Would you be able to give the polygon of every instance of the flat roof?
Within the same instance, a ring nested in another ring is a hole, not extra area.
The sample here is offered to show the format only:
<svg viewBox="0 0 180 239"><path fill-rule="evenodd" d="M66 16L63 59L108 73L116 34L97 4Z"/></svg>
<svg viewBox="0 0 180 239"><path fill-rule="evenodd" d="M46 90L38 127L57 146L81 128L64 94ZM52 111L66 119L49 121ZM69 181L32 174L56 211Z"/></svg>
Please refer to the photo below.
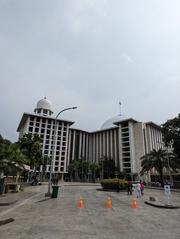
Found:
<svg viewBox="0 0 180 239"><path fill-rule="evenodd" d="M17 129L17 132L19 132L21 127L25 122L27 118L27 117L31 116L35 116L35 117L48 119L53 120L54 120L57 118L52 117L44 116L36 114L31 113L27 113L25 112L22 117ZM56 121L62 122L66 122L70 124L71 125L75 122L67 120L61 119L57 119L58 120Z"/></svg>

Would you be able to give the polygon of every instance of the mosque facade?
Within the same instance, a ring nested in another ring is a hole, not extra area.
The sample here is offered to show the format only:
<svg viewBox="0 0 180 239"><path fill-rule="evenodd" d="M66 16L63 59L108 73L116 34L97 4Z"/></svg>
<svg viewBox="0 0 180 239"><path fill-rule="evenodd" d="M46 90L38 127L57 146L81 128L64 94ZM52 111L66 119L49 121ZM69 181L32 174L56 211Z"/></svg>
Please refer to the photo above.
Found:
<svg viewBox="0 0 180 239"><path fill-rule="evenodd" d="M45 98L39 101L33 113L24 113L22 117L17 130L19 133L19 138L28 133L37 134L42 138L42 152L44 156L47 156L53 159L52 172L54 173L63 174L68 172L68 166L71 161L79 159L97 163L106 158L114 160L118 171L120 172L124 172L131 175L139 175L141 168L141 163L140 158L154 149L158 150L163 145L161 127L153 122L140 122L132 118L128 118L118 115L105 121L99 130L91 132L73 128L73 122L68 120L57 119L52 116L53 114L51 103ZM49 172L51 166L47 164L46 171ZM147 178L151 177L147 174Z"/></svg>

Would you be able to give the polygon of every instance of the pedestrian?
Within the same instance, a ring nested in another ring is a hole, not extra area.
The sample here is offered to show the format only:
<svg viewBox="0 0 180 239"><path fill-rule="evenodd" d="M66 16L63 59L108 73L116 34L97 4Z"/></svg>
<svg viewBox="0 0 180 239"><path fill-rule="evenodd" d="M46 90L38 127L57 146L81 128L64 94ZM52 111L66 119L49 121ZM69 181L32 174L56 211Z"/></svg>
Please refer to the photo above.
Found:
<svg viewBox="0 0 180 239"><path fill-rule="evenodd" d="M128 181L128 185L127 189L128 195L132 195L132 182L130 181Z"/></svg>
<svg viewBox="0 0 180 239"><path fill-rule="evenodd" d="M136 185L136 194L137 198L141 197L141 185L139 181Z"/></svg>
<svg viewBox="0 0 180 239"><path fill-rule="evenodd" d="M140 186L141 192L141 196L144 196L144 183L140 181Z"/></svg>

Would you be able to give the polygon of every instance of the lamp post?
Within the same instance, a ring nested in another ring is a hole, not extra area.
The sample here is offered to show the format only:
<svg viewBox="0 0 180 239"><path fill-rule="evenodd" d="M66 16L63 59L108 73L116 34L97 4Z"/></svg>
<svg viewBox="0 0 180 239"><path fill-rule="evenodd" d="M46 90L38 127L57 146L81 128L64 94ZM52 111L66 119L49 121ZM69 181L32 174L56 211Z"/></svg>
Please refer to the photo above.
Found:
<svg viewBox="0 0 180 239"><path fill-rule="evenodd" d="M70 108L66 108L62 110L56 115L55 120L55 124L54 133L52 139L53 137L53 147L51 161L50 173L49 177L48 190L47 195L51 195L51 186L52 182L50 181L52 181L53 165L53 164L55 160L56 150L55 151L56 142L57 126L57 120L59 115L63 112L69 110L73 110L78 108L76 107L68 107Z"/></svg>

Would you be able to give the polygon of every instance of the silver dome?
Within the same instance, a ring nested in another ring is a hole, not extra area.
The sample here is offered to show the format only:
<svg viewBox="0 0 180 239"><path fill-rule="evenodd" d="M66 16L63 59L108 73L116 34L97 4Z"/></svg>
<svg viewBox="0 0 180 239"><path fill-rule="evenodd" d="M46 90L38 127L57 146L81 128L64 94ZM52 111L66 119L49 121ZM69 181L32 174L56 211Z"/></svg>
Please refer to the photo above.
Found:
<svg viewBox="0 0 180 239"><path fill-rule="evenodd" d="M40 100L37 102L37 106L36 109L43 109L50 110L52 113L52 105L49 100L46 99L46 96L45 98Z"/></svg>
<svg viewBox="0 0 180 239"><path fill-rule="evenodd" d="M113 123L115 123L123 120L127 118L128 117L126 117L122 115L118 115L116 116L111 118L105 121L102 125L100 129L102 130L116 127L118 126Z"/></svg>

